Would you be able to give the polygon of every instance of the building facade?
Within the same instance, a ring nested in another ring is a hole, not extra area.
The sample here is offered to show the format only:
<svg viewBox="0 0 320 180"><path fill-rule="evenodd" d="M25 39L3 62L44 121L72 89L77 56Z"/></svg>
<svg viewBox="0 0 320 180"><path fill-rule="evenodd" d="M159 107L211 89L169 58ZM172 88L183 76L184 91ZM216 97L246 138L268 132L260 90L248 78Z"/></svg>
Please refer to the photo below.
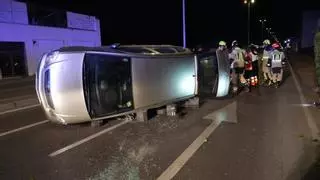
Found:
<svg viewBox="0 0 320 180"><path fill-rule="evenodd" d="M53 10L38 6L34 4L29 4L12 0L1 0L0 3L0 78L5 78L15 76L31 76L35 74L40 57L45 53L64 46L101 46L100 23L96 17L79 14L65 11Z"/></svg>

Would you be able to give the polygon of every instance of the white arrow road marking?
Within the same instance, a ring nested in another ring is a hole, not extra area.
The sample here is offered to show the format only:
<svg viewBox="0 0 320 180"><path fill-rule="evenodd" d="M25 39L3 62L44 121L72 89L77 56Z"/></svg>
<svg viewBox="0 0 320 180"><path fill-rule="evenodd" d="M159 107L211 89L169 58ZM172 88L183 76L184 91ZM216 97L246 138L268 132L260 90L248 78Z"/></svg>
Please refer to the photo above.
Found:
<svg viewBox="0 0 320 180"><path fill-rule="evenodd" d="M211 113L204 117L202 118L205 119L209 119L221 121L233 123L237 123L237 103L235 100L234 102L218 110Z"/></svg>
<svg viewBox="0 0 320 180"><path fill-rule="evenodd" d="M168 180L173 178L183 167L187 162L201 146L206 140L222 122L227 122L236 123L237 121L237 104L238 103L234 102L218 110L207 115L208 116L202 117L205 119L212 119L213 121L193 142L163 173L156 179L158 180Z"/></svg>

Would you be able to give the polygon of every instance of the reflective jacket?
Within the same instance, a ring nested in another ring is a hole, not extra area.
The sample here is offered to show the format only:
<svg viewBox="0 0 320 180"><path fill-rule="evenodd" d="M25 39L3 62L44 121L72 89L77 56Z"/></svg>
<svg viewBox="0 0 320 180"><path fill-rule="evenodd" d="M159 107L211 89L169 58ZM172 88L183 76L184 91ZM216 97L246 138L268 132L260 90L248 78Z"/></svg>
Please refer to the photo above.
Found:
<svg viewBox="0 0 320 180"><path fill-rule="evenodd" d="M277 50L273 50L270 54L269 65L271 68L282 68L283 63L284 63L285 58L285 54L281 51Z"/></svg>
<svg viewBox="0 0 320 180"><path fill-rule="evenodd" d="M242 48L237 47L232 50L232 51L229 55L229 57L231 61L231 68L244 68L245 60L244 56L245 56L244 50L240 49Z"/></svg>

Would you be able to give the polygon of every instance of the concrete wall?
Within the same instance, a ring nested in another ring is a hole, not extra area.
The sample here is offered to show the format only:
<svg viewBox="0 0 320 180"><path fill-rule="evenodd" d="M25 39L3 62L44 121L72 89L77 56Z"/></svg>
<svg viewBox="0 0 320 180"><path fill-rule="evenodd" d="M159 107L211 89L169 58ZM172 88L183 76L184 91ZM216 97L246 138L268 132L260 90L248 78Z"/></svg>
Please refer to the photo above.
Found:
<svg viewBox="0 0 320 180"><path fill-rule="evenodd" d="M25 3L13 1L11 0L0 0L0 22L16 23L23 24L28 24L27 8Z"/></svg>
<svg viewBox="0 0 320 180"><path fill-rule="evenodd" d="M96 22L96 18L92 16L85 15L71 12L67 12L67 17L68 25L66 25L70 28L77 29L91 30L96 31L97 29Z"/></svg>

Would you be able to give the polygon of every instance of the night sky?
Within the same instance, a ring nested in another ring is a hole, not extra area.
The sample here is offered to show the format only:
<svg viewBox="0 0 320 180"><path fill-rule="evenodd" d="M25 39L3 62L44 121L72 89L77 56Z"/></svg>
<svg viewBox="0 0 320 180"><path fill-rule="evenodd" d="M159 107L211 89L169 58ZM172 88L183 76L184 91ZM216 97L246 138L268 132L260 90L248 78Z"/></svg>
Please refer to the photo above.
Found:
<svg viewBox="0 0 320 180"><path fill-rule="evenodd" d="M75 12L96 16L100 19L101 25L102 43L105 45L117 42L124 44L167 44L182 45L182 0L112 0L92 0L81 3L80 0L30 0L50 7L69 10ZM187 6L187 46L190 47L200 44L208 44L215 45L220 39L229 42L236 39L242 44L247 43L247 7L242 0L186 0ZM264 17L268 20L267 26L272 28L280 38L285 38L289 36L299 36L301 25L301 12L304 10L320 10L320 0L255 0L255 3L251 9L251 24L252 40L259 44L261 39L261 25L258 21L259 18Z"/></svg>

